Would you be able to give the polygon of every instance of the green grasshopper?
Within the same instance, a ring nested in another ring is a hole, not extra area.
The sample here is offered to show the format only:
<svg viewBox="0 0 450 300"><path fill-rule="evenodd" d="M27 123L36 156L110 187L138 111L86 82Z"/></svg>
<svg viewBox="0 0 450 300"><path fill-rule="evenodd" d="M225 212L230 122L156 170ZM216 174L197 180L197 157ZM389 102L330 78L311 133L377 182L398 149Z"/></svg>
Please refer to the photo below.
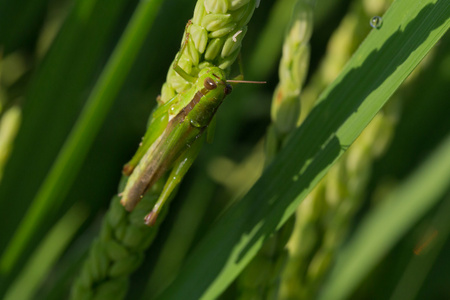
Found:
<svg viewBox="0 0 450 300"><path fill-rule="evenodd" d="M232 89L231 83L245 82L250 83L262 83L258 82L235 80L226 80L226 76L223 70L214 66L203 68L191 88L185 92L177 95L173 98L155 109L151 116L148 129L139 148L134 156L123 168L123 173L130 176L122 195L121 202L127 211L132 211L148 189L167 172L171 170L164 187L154 207L145 217L145 223L149 226L154 225L160 211L174 189L179 183L197 156L204 140L201 136L211 123L217 110L227 95L231 93ZM175 60L174 67L175 71L187 80L193 79L178 66Z"/></svg>

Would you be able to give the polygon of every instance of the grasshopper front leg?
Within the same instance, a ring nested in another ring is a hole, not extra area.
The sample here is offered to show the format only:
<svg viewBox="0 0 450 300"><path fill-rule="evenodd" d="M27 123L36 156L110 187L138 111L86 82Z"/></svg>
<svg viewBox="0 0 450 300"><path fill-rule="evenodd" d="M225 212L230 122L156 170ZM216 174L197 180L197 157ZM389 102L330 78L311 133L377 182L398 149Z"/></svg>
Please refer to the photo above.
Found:
<svg viewBox="0 0 450 300"><path fill-rule="evenodd" d="M159 214L175 188L177 187L195 160L199 153L201 148L204 143L204 137L194 140L194 143L176 160L163 189L156 203L150 213L147 214L145 218L145 224L152 227L155 223Z"/></svg>

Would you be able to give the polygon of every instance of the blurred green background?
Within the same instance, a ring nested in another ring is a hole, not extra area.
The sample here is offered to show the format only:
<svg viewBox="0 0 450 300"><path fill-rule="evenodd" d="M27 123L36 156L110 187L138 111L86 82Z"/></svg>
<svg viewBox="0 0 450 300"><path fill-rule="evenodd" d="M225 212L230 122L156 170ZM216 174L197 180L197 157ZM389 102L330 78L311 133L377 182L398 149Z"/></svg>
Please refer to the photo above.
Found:
<svg viewBox="0 0 450 300"><path fill-rule="evenodd" d="M0 255L4 253L53 164L139 1L81 0L77 1L13 0L0 0L0 117L3 121L1 130L13 136L5 143L0 143ZM147 120L171 62L179 48L185 24L191 15L196 1L180 0L166 0L162 4L154 22L129 72L125 70L126 79L107 114L85 158L74 166L73 181L66 183L64 196L46 209L45 216L34 229L34 234L26 240L26 249L10 267L3 261L0 278L0 297L16 291L17 284L37 283L23 299L65 299L79 265L100 225L101 219L117 189L123 164L132 156L145 130ZM214 143L206 145L183 182L144 264L133 276L128 298L135 299L143 294L161 251L167 242L180 242L179 246L171 244L171 260L180 262L224 209L243 192L233 181L213 174L234 170L260 146L270 120L270 106L273 90L278 80L277 67L281 52L282 37L289 18L278 18L288 13L293 0L262 1L249 24L249 30L243 42L242 58L246 80L267 80L267 85L257 87L242 85L236 88L220 109ZM374 164L364 203L351 223L350 232L354 231L367 214L394 187L410 175L450 132L450 52L450 37L446 34L421 67L413 84L398 92L403 104L398 124L388 149ZM433 226L431 220L450 200L448 194L412 228L382 260L358 288L351 299L387 299L393 294L414 254L413 249ZM356 0L319 0L316 7L314 31L311 41L310 75L317 70L327 49L329 39ZM444 235L443 244L418 294L417 299L446 299L450 297L450 276L448 272L450 244ZM33 274L31 259L42 241L49 237L49 232L55 233L47 251L48 267L39 279L20 281L25 274ZM260 165L245 169L244 177L257 178ZM268 26L279 34L265 40L260 37ZM237 298L240 291L232 286L224 297ZM363 36L371 30L368 19L361 29ZM163 286L168 283L153 280L152 284ZM450 218L443 226L450 227ZM236 67L231 74L238 74Z"/></svg>

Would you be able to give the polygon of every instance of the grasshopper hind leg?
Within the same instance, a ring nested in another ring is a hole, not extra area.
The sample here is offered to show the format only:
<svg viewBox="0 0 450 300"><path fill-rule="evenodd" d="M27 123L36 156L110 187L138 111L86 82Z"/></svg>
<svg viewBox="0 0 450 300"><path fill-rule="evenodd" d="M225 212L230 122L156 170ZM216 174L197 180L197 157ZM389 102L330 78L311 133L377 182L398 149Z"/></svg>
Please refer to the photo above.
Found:
<svg viewBox="0 0 450 300"><path fill-rule="evenodd" d="M156 203L153 207L152 211L145 216L145 224L149 226L153 226L156 222L159 214L175 188L177 187L198 155L202 146L204 142L204 137L198 139L176 160L163 189Z"/></svg>

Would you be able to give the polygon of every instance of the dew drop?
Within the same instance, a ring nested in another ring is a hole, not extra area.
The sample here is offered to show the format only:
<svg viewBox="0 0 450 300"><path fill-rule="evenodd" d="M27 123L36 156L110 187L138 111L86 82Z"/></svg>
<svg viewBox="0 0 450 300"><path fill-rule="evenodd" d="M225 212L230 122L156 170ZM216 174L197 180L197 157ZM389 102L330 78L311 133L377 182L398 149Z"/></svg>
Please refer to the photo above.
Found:
<svg viewBox="0 0 450 300"><path fill-rule="evenodd" d="M193 119L191 119L190 122L191 125L198 128L202 127L202 125L197 121Z"/></svg>
<svg viewBox="0 0 450 300"><path fill-rule="evenodd" d="M377 29L381 28L382 24L383 21L381 17L377 16L375 16L371 18L370 22L370 26L375 29Z"/></svg>

